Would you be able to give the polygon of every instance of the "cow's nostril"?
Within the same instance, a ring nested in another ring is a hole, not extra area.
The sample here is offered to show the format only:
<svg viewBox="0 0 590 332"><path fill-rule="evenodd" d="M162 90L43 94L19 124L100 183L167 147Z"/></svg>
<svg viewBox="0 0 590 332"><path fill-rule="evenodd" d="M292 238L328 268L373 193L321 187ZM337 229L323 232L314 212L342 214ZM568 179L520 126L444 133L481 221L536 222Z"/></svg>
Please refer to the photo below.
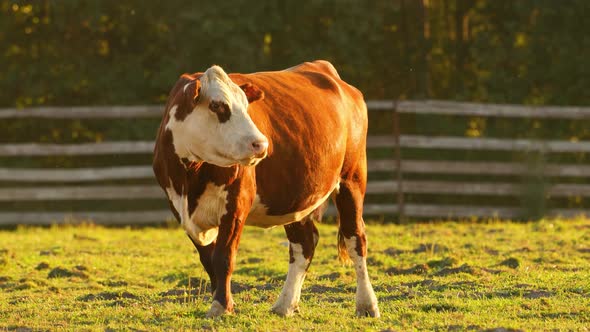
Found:
<svg viewBox="0 0 590 332"><path fill-rule="evenodd" d="M258 140L260 141L255 141L251 143L252 151L253 149L254 154L258 156L264 154L266 151L268 147L268 141L264 140Z"/></svg>

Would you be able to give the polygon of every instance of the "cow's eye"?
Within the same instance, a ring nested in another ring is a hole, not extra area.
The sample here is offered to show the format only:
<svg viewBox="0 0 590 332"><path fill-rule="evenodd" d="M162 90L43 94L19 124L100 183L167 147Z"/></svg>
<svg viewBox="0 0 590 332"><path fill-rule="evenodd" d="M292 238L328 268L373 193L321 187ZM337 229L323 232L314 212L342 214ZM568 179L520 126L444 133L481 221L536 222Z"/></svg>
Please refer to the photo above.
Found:
<svg viewBox="0 0 590 332"><path fill-rule="evenodd" d="M219 119L222 123L228 120L229 120L231 113L229 107L226 103L219 101L211 101L209 105L209 109L218 116Z"/></svg>
<svg viewBox="0 0 590 332"><path fill-rule="evenodd" d="M209 106L210 110L214 112L215 113L223 112L227 110L225 109L229 110L229 106L228 108L225 103L218 101L212 101Z"/></svg>

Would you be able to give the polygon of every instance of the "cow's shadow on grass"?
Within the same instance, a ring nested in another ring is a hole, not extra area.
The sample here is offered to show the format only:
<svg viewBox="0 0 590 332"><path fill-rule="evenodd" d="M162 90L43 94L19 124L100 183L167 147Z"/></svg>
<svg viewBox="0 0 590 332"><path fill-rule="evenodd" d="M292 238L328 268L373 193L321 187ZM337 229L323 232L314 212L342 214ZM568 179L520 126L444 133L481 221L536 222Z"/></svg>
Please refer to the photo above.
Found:
<svg viewBox="0 0 590 332"><path fill-rule="evenodd" d="M94 294L93 293L77 297L78 301L86 302L103 301L108 306L125 306L130 303L135 302L139 300L139 296L136 295L128 291L107 291Z"/></svg>
<svg viewBox="0 0 590 332"><path fill-rule="evenodd" d="M389 293L390 294L379 298L383 301L395 301L424 296L436 292L442 293L450 291L461 291L456 295L473 299L512 298L535 299L546 298L554 296L556 292L541 288L537 288L527 284L519 284L512 287L495 290L486 292L482 291L485 287L474 281L463 281L443 282L427 278L419 281L403 283L393 286L389 285L387 286L379 285L375 287L376 291Z"/></svg>
<svg viewBox="0 0 590 332"><path fill-rule="evenodd" d="M160 302L190 302L190 300L201 299L199 300L208 301L212 300L212 296L211 285L208 278L196 277L187 277L179 280L173 288L165 292L161 292L159 295L161 298ZM231 290L232 294L237 295L245 292L256 291L263 291L272 290L281 287L281 282L248 283L232 280L231 285Z"/></svg>
<svg viewBox="0 0 590 332"><path fill-rule="evenodd" d="M250 276L255 277L259 280L283 280L285 277L285 273L279 271L266 268L258 266L246 266L244 267L240 267L236 269L234 273L237 275L246 276Z"/></svg>

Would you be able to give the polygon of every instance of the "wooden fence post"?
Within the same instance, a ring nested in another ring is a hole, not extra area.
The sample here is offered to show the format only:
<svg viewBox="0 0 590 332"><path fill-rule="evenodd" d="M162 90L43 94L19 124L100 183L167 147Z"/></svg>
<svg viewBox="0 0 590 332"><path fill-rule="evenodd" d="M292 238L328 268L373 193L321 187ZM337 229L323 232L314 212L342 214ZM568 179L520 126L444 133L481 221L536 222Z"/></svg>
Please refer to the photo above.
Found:
<svg viewBox="0 0 590 332"><path fill-rule="evenodd" d="M397 102L395 100L393 110L393 133L395 141L394 158L395 156L396 174L395 174L397 185L397 204L398 218L400 223L405 223L405 212L402 175L400 139L399 113L397 107Z"/></svg>

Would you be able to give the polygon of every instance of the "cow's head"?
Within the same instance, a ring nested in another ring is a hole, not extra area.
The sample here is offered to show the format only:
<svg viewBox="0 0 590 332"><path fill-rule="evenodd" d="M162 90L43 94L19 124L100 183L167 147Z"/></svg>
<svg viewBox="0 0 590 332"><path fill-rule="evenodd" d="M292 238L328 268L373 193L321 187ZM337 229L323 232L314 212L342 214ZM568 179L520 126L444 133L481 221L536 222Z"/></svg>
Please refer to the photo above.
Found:
<svg viewBox="0 0 590 332"><path fill-rule="evenodd" d="M172 131L174 148L180 158L186 158L193 161L202 161L224 167L238 164L245 165L255 165L267 156L268 140L258 129L247 112L248 104L265 97L263 92L253 85L249 83L239 86L233 82L220 66L212 66L197 80L186 84L183 88L184 95L190 94L191 100L185 103L173 104L169 111L169 119L166 128ZM187 110L178 110L184 105L190 105Z"/></svg>

